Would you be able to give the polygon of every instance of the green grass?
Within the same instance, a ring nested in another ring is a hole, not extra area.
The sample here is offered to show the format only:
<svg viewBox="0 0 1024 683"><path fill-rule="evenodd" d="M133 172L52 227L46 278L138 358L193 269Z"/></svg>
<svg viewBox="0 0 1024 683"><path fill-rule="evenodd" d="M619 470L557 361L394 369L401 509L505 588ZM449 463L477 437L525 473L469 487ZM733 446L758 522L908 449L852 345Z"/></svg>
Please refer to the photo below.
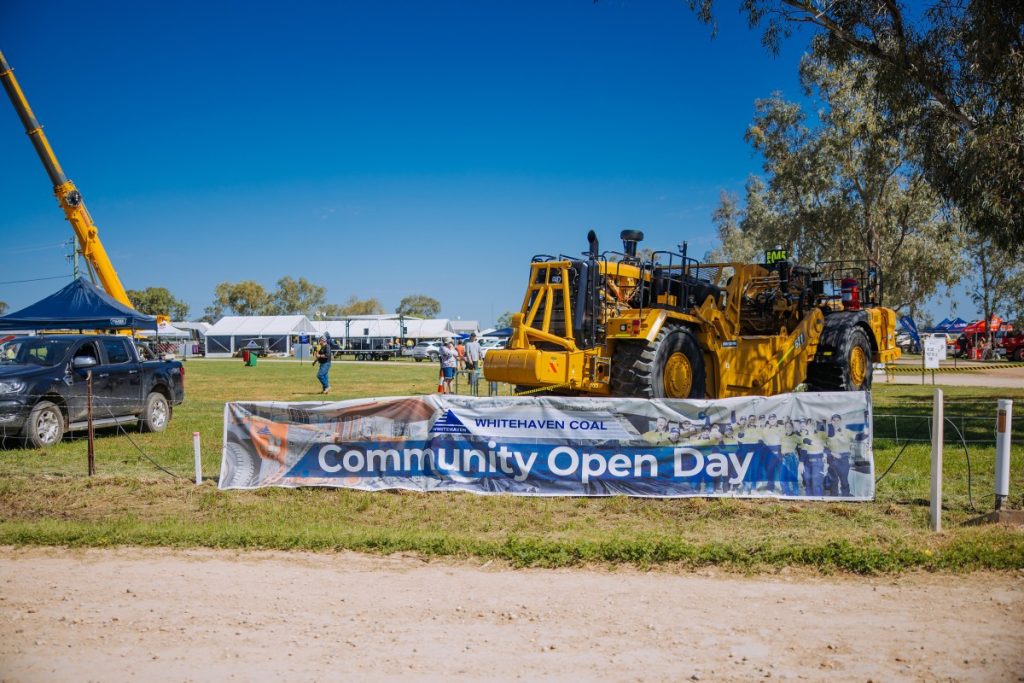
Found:
<svg viewBox="0 0 1024 683"><path fill-rule="evenodd" d="M276 489L220 492L212 480L197 488L192 481L192 432L201 433L206 479L217 477L224 401L232 400L317 400L314 367L288 362L264 362L247 369L237 361L191 361L187 363L187 398L166 432L154 435L103 429L96 440L97 477L86 477L86 441L78 438L45 451L19 448L0 452L0 544L95 546L123 545L364 551L382 553L409 551L434 556L501 560L515 566L569 566L589 563L680 568L715 566L738 571L774 571L790 565L828 572L887 573L916 569L951 571L1024 569L1024 532L1007 526L964 526L964 522L991 508L994 472L994 446L970 445L975 512L969 505L966 458L961 447L947 444L945 456L944 534L928 532L929 446L925 444L908 445L891 473L879 484L875 503L801 503L723 499L537 498L450 493L364 492L333 489ZM333 399L430 393L437 387L435 364L335 363L332 370ZM931 387L880 384L875 391L875 413L925 416L930 409ZM989 419L994 424L995 398L1024 399L1024 390L991 390L947 387L948 413ZM1019 483L1024 475L1024 450L1018 441L1013 450L1013 506L1024 505ZM883 471L903 448L884 438L875 443L876 469ZM139 453L132 441L159 463L182 478L175 479L159 471ZM983 437L993 431L979 426L971 434Z"/></svg>

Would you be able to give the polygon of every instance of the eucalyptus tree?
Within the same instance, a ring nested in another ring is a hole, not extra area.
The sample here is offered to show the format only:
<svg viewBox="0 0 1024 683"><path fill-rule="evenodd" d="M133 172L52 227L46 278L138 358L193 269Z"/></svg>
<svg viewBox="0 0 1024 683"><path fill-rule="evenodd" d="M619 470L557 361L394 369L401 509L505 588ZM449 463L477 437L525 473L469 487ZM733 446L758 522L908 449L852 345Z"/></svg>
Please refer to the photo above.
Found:
<svg viewBox="0 0 1024 683"><path fill-rule="evenodd" d="M730 200L721 202L715 216L724 253L734 260L749 258L752 250L782 247L803 263L842 259L871 259L883 269L886 304L912 313L942 285L950 286L958 280L963 268L956 228L944 203L925 178L920 166L920 153L906 133L902 119L878 103L875 93L876 74L868 60L853 60L837 66L818 55L808 55L801 64L801 83L816 109L810 117L798 103L787 101L777 93L755 103L755 115L745 138L762 155L764 178L752 177L747 182L745 207L739 211Z"/></svg>
<svg viewBox="0 0 1024 683"><path fill-rule="evenodd" d="M936 1L923 6L892 0L742 0L741 5L751 25L763 28L762 43L774 53L798 26L812 29L816 52L835 66L867 61L875 71L876 108L888 109L921 153L920 163L925 178L944 200L956 206L966 228L1004 249L1024 256L1024 2L1009 0ZM702 21L713 23L713 0L688 0Z"/></svg>

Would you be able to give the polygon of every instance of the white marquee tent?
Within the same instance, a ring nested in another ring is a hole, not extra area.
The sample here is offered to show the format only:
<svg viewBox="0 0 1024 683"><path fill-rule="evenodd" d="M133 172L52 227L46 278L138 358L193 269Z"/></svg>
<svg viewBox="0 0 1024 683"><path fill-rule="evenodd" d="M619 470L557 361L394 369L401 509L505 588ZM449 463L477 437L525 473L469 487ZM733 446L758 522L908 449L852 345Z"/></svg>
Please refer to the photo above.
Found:
<svg viewBox="0 0 1024 683"><path fill-rule="evenodd" d="M447 319L425 319L389 317L378 317L360 316L351 319L313 322L317 335L327 331L332 338L340 341L349 339L370 338L411 339L416 340L435 339L453 335L451 321ZM400 332L402 324L406 327L405 335Z"/></svg>
<svg viewBox="0 0 1024 683"><path fill-rule="evenodd" d="M253 339L267 339L271 353L290 354L292 345L292 335L318 334L312 323L303 315L289 315L285 316L225 316L206 331L205 344L207 357L230 356Z"/></svg>

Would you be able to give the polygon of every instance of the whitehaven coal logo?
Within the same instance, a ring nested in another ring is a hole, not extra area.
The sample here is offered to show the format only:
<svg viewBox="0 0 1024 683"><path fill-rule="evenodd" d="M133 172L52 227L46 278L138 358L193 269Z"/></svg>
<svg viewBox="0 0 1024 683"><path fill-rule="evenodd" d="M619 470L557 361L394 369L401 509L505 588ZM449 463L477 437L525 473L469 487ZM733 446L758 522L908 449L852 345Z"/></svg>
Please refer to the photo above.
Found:
<svg viewBox="0 0 1024 683"><path fill-rule="evenodd" d="M469 434L470 430L466 428L464 424L451 410L447 410L443 416L434 423L431 431L438 433L463 434Z"/></svg>

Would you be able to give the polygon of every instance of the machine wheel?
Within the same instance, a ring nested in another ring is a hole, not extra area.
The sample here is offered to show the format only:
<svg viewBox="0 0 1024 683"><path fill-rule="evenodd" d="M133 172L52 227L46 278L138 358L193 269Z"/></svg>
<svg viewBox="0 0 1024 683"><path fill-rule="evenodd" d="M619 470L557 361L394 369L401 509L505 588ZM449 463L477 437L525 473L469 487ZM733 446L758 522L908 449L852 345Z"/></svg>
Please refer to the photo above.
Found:
<svg viewBox="0 0 1024 683"><path fill-rule="evenodd" d="M28 444L35 448L44 448L54 446L62 440L65 426L63 415L58 406L48 401L41 401L33 407L23 428L22 432Z"/></svg>
<svg viewBox="0 0 1024 683"><path fill-rule="evenodd" d="M147 398L144 411L141 417L141 426L143 431L152 432L161 432L165 430L169 422L171 413L169 404L165 396L158 392L151 392Z"/></svg>
<svg viewBox="0 0 1024 683"><path fill-rule="evenodd" d="M650 398L705 398L705 370L703 356L695 338L689 330L681 327L665 326L651 343L623 343L617 347L613 364L612 389L614 395Z"/></svg>
<svg viewBox="0 0 1024 683"><path fill-rule="evenodd" d="M1018 348L1014 356L1015 360L1019 362L1024 362L1024 346L1020 347L1022 348Z"/></svg>
<svg viewBox="0 0 1024 683"><path fill-rule="evenodd" d="M417 358L414 358L415 362L419 363L423 361L424 359L419 357L415 357Z"/></svg>
<svg viewBox="0 0 1024 683"><path fill-rule="evenodd" d="M812 389L819 391L869 391L872 383L872 348L867 333L861 328L852 324L843 333L832 363L812 363L808 370L808 382Z"/></svg>
<svg viewBox="0 0 1024 683"><path fill-rule="evenodd" d="M432 362L438 362L439 359L439 355L434 353L430 353L432 354L429 354L429 360Z"/></svg>
<svg viewBox="0 0 1024 683"><path fill-rule="evenodd" d="M253 486L257 480L261 464L259 457L238 443L229 442L226 444L223 464L224 474L222 485L226 488L247 488Z"/></svg>

